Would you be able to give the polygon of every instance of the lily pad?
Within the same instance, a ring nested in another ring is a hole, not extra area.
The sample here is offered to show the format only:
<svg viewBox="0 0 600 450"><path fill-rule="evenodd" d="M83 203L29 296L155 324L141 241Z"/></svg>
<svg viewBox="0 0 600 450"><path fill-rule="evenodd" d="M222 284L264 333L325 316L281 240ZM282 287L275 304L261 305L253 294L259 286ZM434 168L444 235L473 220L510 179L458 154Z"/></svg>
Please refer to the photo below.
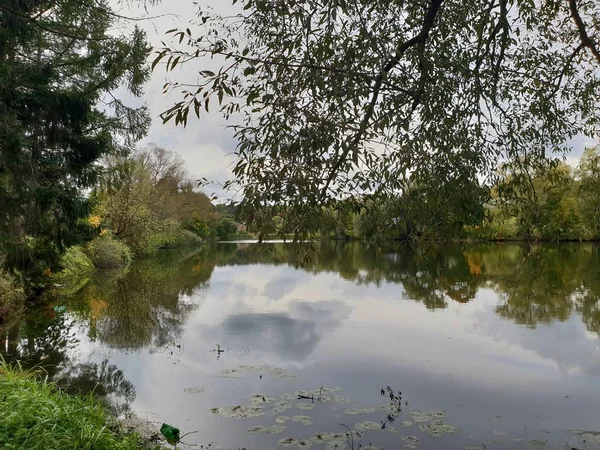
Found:
<svg viewBox="0 0 600 450"><path fill-rule="evenodd" d="M247 430L250 433L258 433L275 434L279 434L285 431L286 427L282 425L273 425L268 427L260 426L256 426Z"/></svg>
<svg viewBox="0 0 600 450"><path fill-rule="evenodd" d="M303 424L304 425L309 425L313 424L313 423L310 417L305 415L296 415L291 418L292 421Z"/></svg>
<svg viewBox="0 0 600 450"><path fill-rule="evenodd" d="M600 442L600 431L594 431L574 430L569 431L573 434L578 435L584 438L596 441L596 442Z"/></svg>
<svg viewBox="0 0 600 450"><path fill-rule="evenodd" d="M297 440L296 443L296 447L302 449L310 449L312 446L312 442L309 440Z"/></svg>
<svg viewBox="0 0 600 450"><path fill-rule="evenodd" d="M314 409L315 405L310 403L298 403L297 402L296 407L303 410L310 410Z"/></svg>
<svg viewBox="0 0 600 450"><path fill-rule="evenodd" d="M377 410L374 408L367 408L363 409L355 408L347 408L344 412L344 414L349 415L355 415L373 413Z"/></svg>
<svg viewBox="0 0 600 450"><path fill-rule="evenodd" d="M355 425L355 429L360 431L382 429L381 424L371 421L363 421L365 422L360 422Z"/></svg>
<svg viewBox="0 0 600 450"><path fill-rule="evenodd" d="M254 395L249 399L249 403L255 405L262 404L271 403L276 400L274 398L258 394L260 395Z"/></svg>
<svg viewBox="0 0 600 450"><path fill-rule="evenodd" d="M541 441L535 440L531 440L530 439L529 444L534 447L541 448L546 446L546 443Z"/></svg>
<svg viewBox="0 0 600 450"><path fill-rule="evenodd" d="M264 414L263 408L259 406L253 406L235 405L237 406L232 406L216 408L213 408L209 411L213 414L218 415L225 418L243 418L258 417Z"/></svg>
<svg viewBox="0 0 600 450"><path fill-rule="evenodd" d="M183 392L191 394L197 394L202 393L206 390L205 389L204 387L188 387L183 389Z"/></svg>
<svg viewBox="0 0 600 450"><path fill-rule="evenodd" d="M361 447L360 446L361 450L380 450L379 447L373 446L363 446L365 447Z"/></svg>
<svg viewBox="0 0 600 450"><path fill-rule="evenodd" d="M278 423L283 424L290 420L290 417L288 416L279 416L275 418L275 421Z"/></svg>
<svg viewBox="0 0 600 450"><path fill-rule="evenodd" d="M419 411L411 411L408 415L412 418L414 422L421 423L427 422L431 420L433 418L427 413L426 413Z"/></svg>
<svg viewBox="0 0 600 450"><path fill-rule="evenodd" d="M402 439L403 440L409 444L416 445L420 444L421 440L414 436L403 436Z"/></svg>
<svg viewBox="0 0 600 450"><path fill-rule="evenodd" d="M316 443L318 443L316 444L325 443L331 439L331 434L327 433L316 433L312 436L311 440Z"/></svg>
<svg viewBox="0 0 600 450"><path fill-rule="evenodd" d="M286 401L280 401L274 404L273 412L277 414L289 409L293 408L293 405L291 404Z"/></svg>
<svg viewBox="0 0 600 450"><path fill-rule="evenodd" d="M278 444L282 447L295 447L297 442L298 441L292 438L285 438L280 440L279 440Z"/></svg>
<svg viewBox="0 0 600 450"><path fill-rule="evenodd" d="M318 399L322 402L335 402L340 403L349 402L350 400L346 398L336 395L325 395L327 396L322 396Z"/></svg>
<svg viewBox="0 0 600 450"><path fill-rule="evenodd" d="M442 420L435 420L430 423L426 424L420 424L419 429L430 434L434 436L442 436L446 434L456 433L456 432L460 431L458 428L451 425Z"/></svg>

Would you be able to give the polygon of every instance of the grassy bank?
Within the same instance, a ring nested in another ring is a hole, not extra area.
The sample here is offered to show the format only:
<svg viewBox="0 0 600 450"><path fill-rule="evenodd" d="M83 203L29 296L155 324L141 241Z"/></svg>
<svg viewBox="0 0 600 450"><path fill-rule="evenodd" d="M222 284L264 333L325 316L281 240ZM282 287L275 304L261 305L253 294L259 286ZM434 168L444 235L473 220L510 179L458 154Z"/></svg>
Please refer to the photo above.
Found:
<svg viewBox="0 0 600 450"><path fill-rule="evenodd" d="M0 372L0 448L5 450L14 449L41 450L85 449L104 450L130 450L151 449L136 434L127 435L117 432L116 422L99 402L90 396L82 397L71 396L60 391L51 383L36 380L32 374L26 373L17 367L1 364Z"/></svg>

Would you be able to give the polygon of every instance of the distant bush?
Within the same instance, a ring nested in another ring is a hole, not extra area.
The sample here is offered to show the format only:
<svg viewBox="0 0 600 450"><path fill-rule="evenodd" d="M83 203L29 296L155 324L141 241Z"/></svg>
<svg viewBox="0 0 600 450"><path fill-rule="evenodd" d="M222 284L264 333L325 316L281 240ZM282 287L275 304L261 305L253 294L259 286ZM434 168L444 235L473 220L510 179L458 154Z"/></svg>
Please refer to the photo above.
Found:
<svg viewBox="0 0 600 450"><path fill-rule="evenodd" d="M88 282L90 277L94 270L94 266L92 262L84 252L80 246L73 246L66 251L61 258L60 263L62 270L55 275L54 280L58 283L62 285L64 289L71 293L75 293Z"/></svg>
<svg viewBox="0 0 600 450"><path fill-rule="evenodd" d="M223 218L225 219L220 220L216 226L215 232L220 239L226 239L234 235L237 231L237 226L235 222L227 218Z"/></svg>
<svg viewBox="0 0 600 450"><path fill-rule="evenodd" d="M25 297L23 291L12 276L4 271L0 270L0 326L10 322L21 314L24 308Z"/></svg>
<svg viewBox="0 0 600 450"><path fill-rule="evenodd" d="M105 234L94 239L86 245L86 252L95 267L99 269L111 269L125 267L131 262L131 251L127 245L110 234Z"/></svg>
<svg viewBox="0 0 600 450"><path fill-rule="evenodd" d="M170 244L171 247L180 247L197 245L202 243L203 239L193 232L185 229L179 229L175 235L173 240Z"/></svg>

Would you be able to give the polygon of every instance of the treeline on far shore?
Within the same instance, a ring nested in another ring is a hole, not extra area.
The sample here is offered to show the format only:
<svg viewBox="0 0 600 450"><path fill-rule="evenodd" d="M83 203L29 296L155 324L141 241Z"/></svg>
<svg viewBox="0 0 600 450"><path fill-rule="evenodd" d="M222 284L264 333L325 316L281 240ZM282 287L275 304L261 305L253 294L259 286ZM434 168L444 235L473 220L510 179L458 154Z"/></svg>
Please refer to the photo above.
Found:
<svg viewBox="0 0 600 450"><path fill-rule="evenodd" d="M349 239L361 239L371 241L408 238L446 240L458 239L542 241L592 241L600 239L600 146L586 149L577 167L573 168L559 159L536 162L524 158L506 162L500 166L493 182L487 185L476 180L438 180L433 184L411 184L400 194L337 202L323 209L322 220L318 227L323 236ZM273 218L275 228L282 226L286 217L282 214Z"/></svg>

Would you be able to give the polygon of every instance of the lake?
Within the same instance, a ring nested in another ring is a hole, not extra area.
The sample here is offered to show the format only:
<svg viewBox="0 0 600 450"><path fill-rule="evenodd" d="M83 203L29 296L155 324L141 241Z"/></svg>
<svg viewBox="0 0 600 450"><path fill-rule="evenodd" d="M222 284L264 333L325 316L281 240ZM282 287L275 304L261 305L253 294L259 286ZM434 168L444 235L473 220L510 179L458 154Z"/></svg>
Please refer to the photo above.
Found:
<svg viewBox="0 0 600 450"><path fill-rule="evenodd" d="M414 248L405 244L370 246L359 243L318 242L311 251L288 244L225 243L163 254L137 262L124 271L102 273L66 292L54 292L30 311L19 326L0 334L0 351L7 360L22 359L24 367L43 366L51 378L70 392L94 392L109 399L117 414L133 413L160 426L164 422L180 428L183 443L213 449L346 448L417 449L600 448L600 248L591 244L536 245L490 244Z"/></svg>

